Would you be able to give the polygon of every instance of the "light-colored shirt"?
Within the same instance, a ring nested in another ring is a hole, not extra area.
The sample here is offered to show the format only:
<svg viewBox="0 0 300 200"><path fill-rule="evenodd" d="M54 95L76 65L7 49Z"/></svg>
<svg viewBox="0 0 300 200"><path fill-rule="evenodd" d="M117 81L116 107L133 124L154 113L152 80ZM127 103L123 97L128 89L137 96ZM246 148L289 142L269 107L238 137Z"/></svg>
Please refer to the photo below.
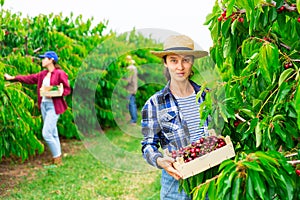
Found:
<svg viewBox="0 0 300 200"><path fill-rule="evenodd" d="M196 96L195 91L193 94L187 97L175 97L178 102L180 110L181 109L184 118L187 123L188 129L190 133L190 142L196 142L200 137L204 137L205 135L204 133L208 131L204 130L205 126L200 127L200 115L199 110L200 102L196 102Z"/></svg>
<svg viewBox="0 0 300 200"><path fill-rule="evenodd" d="M51 77L47 76L43 79L42 86L50 86L50 78ZM47 98L49 97L42 96L42 102L53 102L52 98Z"/></svg>
<svg viewBox="0 0 300 200"><path fill-rule="evenodd" d="M136 66L132 65L131 65L126 68L129 70L130 76L126 79L128 83L128 86L127 84L126 88L128 92L128 93L133 94L135 95L137 91L138 87L138 74Z"/></svg>

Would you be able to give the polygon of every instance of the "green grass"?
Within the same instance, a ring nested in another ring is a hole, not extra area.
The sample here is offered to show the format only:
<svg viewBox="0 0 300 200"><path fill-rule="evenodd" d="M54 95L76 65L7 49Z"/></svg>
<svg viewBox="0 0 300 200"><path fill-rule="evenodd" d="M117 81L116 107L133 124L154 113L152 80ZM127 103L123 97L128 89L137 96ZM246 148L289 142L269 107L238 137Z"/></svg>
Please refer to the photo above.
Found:
<svg viewBox="0 0 300 200"><path fill-rule="evenodd" d="M63 159L64 165L57 167L48 166L34 172L33 178L24 178L19 185L9 191L9 195L1 199L73 199L87 200L94 199L128 199L132 200L139 199L144 200L149 199L159 199L160 181L160 170L149 167L141 157L139 139L131 136L117 129L106 131L105 136L101 134L98 138L87 139L82 142L75 142L74 145L80 145L84 144L85 148L74 154L65 156ZM100 146L102 141L108 146L118 147L121 152L120 154ZM140 167L129 168L132 165L140 165ZM112 163L119 163L117 166ZM92 140L94 143L91 145Z"/></svg>

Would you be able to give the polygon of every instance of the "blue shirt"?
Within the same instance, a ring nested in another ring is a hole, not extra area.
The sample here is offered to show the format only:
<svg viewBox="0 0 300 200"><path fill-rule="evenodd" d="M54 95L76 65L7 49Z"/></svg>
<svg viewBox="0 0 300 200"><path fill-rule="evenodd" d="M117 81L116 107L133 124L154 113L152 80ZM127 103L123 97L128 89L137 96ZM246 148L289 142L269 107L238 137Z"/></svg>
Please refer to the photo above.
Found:
<svg viewBox="0 0 300 200"><path fill-rule="evenodd" d="M172 94L169 87L170 83L169 81L165 88L158 92L148 99L144 106L142 110L142 119L141 123L142 129L143 139L141 143L143 156L148 163L156 167L161 168L157 165L156 161L158 157L163 157L163 154L158 150L160 146L163 150L168 149L169 153L173 150L177 150L182 147L186 146L190 144L190 133L188 129L187 123L183 117L182 112L176 99ZM195 83L191 81L190 82L194 89L196 94L200 91L200 86ZM200 104L205 98L205 93L204 91L199 99ZM207 128L203 128L202 130L207 130ZM207 127L207 123L203 126Z"/></svg>

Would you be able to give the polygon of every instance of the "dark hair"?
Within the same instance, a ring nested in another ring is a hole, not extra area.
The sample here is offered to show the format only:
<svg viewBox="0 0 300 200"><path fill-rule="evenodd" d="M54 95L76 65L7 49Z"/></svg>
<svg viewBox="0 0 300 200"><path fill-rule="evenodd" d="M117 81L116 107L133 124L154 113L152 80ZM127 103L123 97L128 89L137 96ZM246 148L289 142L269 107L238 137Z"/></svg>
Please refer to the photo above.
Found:
<svg viewBox="0 0 300 200"><path fill-rule="evenodd" d="M61 69L61 66L58 64L53 60L54 61L52 61L55 68L57 69Z"/></svg>

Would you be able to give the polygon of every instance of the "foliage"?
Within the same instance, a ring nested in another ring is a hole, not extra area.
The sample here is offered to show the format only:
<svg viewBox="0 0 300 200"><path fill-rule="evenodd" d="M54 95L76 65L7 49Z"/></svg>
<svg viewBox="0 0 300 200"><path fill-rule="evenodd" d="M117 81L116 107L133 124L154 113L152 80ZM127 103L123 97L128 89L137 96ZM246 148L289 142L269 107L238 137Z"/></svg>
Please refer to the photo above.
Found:
<svg viewBox="0 0 300 200"><path fill-rule="evenodd" d="M191 191L195 199L203 199L207 190L209 195L216 191L215 199L285 199L299 199L299 190L296 185L300 178L295 175L295 169L281 156L299 151L300 126L299 121L300 115L299 82L300 20L299 16L300 6L300 1L291 0L261 1L226 0L216 2L212 13L208 15L206 23L209 27L214 44L210 50L211 56L223 80L222 86L212 93L218 95L219 91L224 92L225 97L221 103L208 101L203 106L210 109L203 110L207 113L223 118L225 123L220 133L225 136L229 134L235 146L238 154L234 161L225 162L220 166L219 171L214 180L204 184ZM218 126L219 121L213 121L214 126ZM282 155L274 152L280 151Z"/></svg>

